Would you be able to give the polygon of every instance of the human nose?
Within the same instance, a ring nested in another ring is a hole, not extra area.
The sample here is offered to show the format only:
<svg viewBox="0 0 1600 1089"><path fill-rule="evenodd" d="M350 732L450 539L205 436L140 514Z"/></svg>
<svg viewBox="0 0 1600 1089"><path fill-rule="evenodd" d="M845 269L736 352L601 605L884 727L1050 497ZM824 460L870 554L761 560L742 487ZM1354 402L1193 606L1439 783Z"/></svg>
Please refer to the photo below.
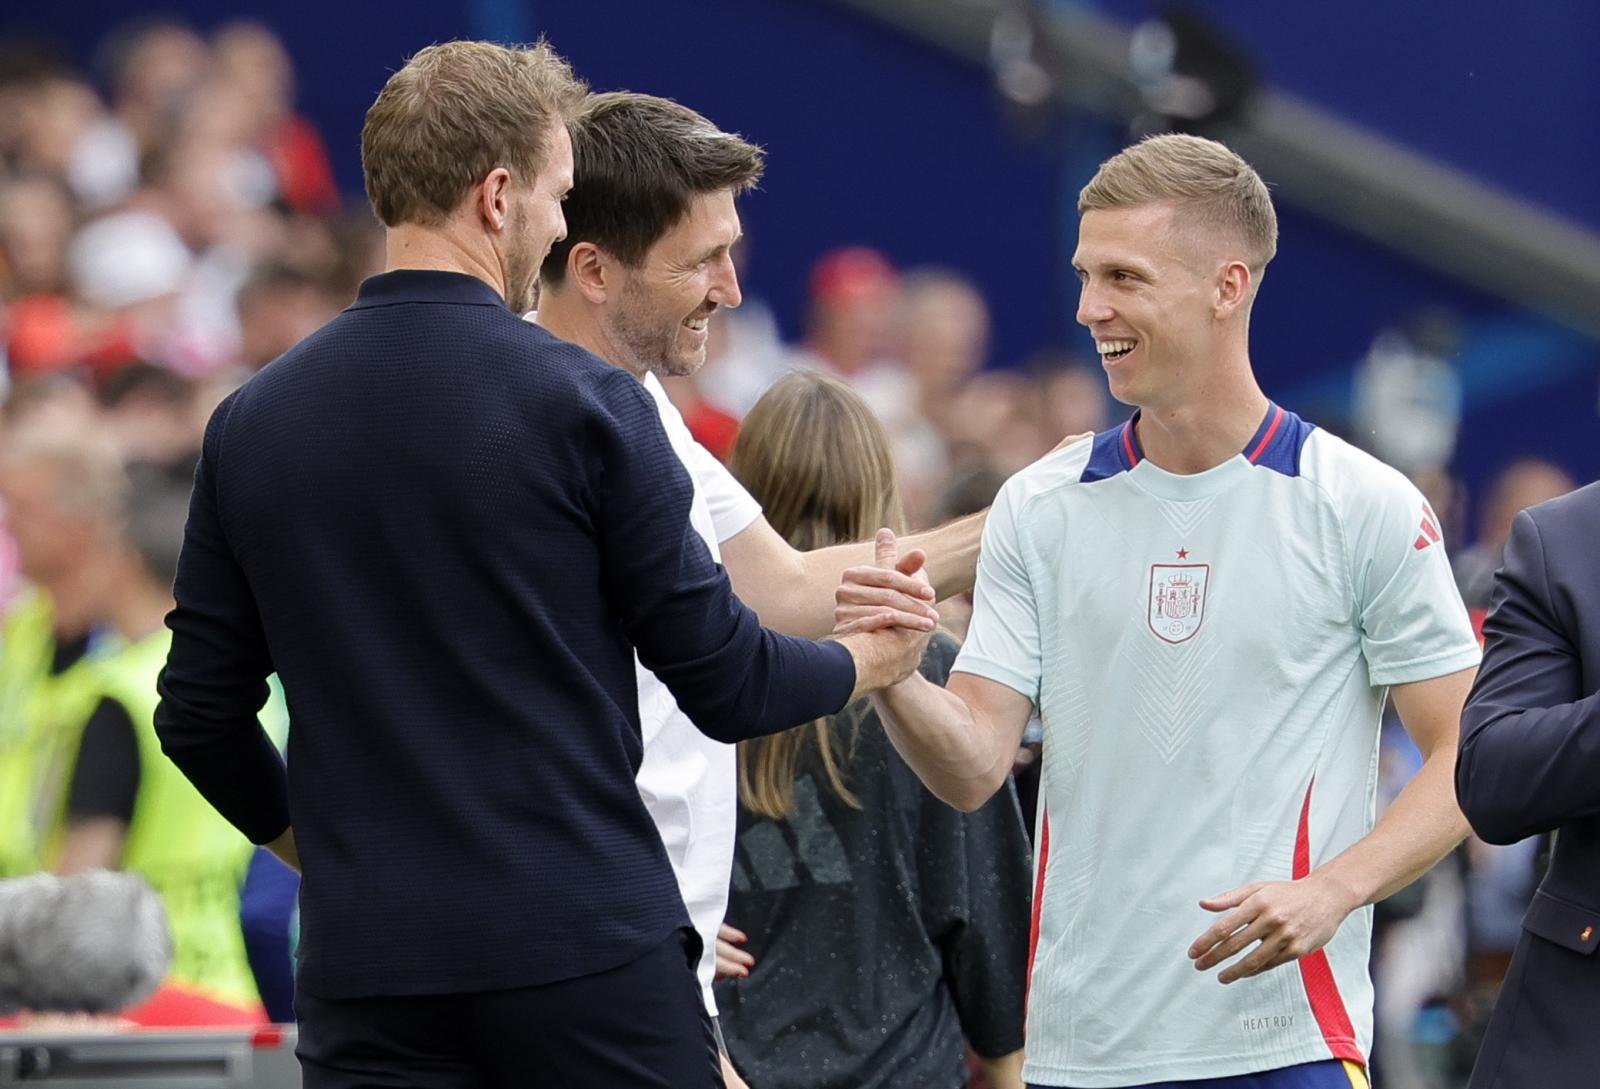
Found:
<svg viewBox="0 0 1600 1089"><path fill-rule="evenodd" d="M738 280L737 272L730 256L724 255L720 258L716 276L708 295L709 300L721 306L731 308L737 308L742 303L742 295Z"/></svg>
<svg viewBox="0 0 1600 1089"><path fill-rule="evenodd" d="M1114 315L1114 311L1104 300L1098 289L1086 281L1080 287L1080 295L1075 319L1085 327L1110 320Z"/></svg>

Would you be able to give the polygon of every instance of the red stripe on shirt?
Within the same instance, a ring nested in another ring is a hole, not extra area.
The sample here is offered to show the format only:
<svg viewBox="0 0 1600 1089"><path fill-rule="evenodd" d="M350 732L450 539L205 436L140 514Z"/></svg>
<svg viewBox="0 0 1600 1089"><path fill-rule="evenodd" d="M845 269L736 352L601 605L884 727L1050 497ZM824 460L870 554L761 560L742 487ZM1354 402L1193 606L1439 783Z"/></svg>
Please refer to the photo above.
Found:
<svg viewBox="0 0 1600 1089"><path fill-rule="evenodd" d="M1123 433L1123 440L1126 454L1130 467L1137 465L1140 460L1132 441L1132 423L1124 424Z"/></svg>
<svg viewBox="0 0 1600 1089"><path fill-rule="evenodd" d="M1316 1022L1333 1057L1364 1065L1366 1060L1355 1039L1355 1033L1325 951L1321 949L1298 960L1303 985ZM1292 877L1297 881L1310 873L1309 812L1314 781L1314 776L1304 796L1294 849Z"/></svg>
<svg viewBox="0 0 1600 1089"><path fill-rule="evenodd" d="M1037 867L1031 914L1031 923L1025 983L1025 1014L1028 1000L1031 995L1031 981L1039 934L1044 885L1049 849L1049 826L1047 806L1042 814Z"/></svg>
<svg viewBox="0 0 1600 1089"><path fill-rule="evenodd" d="M1248 462L1255 464L1274 436L1284 416L1284 409L1278 405L1275 414L1265 434L1255 448L1248 456Z"/></svg>

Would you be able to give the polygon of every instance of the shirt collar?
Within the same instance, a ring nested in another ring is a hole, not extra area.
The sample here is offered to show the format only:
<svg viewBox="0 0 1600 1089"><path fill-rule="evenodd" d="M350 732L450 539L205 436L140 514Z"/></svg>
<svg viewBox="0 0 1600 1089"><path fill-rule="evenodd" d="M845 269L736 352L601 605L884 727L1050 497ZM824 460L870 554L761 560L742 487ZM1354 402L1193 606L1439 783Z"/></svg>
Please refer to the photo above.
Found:
<svg viewBox="0 0 1600 1089"><path fill-rule="evenodd" d="M473 276L457 272L426 269L405 269L375 275L364 280L351 307L355 309L409 303L428 303L466 305L490 305L505 308L505 300L491 285Z"/></svg>
<svg viewBox="0 0 1600 1089"><path fill-rule="evenodd" d="M1265 415L1255 433L1240 452L1251 464L1257 463L1279 432L1285 416L1284 409L1269 401ZM1131 469L1145 459L1135 428L1142 412L1136 410L1130 419L1123 424L1119 443L1121 458L1125 468Z"/></svg>

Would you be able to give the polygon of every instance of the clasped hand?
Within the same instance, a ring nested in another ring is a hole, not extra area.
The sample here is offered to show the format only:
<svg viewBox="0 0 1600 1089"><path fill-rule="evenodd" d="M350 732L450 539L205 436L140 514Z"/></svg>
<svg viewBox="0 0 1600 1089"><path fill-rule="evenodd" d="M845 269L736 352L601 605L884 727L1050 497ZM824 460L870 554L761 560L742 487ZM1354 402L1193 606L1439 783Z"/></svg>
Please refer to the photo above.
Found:
<svg viewBox="0 0 1600 1089"><path fill-rule="evenodd" d="M925 569L926 555L917 548L899 556L896 535L888 528L878 530L874 546L874 562L846 569L836 593L834 637L870 635L895 665L889 684L905 678L918 667L923 649L940 618L934 605L935 594Z"/></svg>

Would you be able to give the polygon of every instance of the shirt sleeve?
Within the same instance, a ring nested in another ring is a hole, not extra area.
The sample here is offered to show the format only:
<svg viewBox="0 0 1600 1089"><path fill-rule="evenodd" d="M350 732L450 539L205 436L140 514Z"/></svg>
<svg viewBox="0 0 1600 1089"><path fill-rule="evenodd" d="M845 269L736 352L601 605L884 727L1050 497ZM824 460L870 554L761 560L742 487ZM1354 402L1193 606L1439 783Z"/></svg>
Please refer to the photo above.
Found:
<svg viewBox="0 0 1600 1089"><path fill-rule="evenodd" d="M256 601L228 540L219 511L217 486L223 434L233 397L220 404L208 424L196 475L174 589L176 604L166 621L174 634L168 660L156 684L161 699L154 721L163 749L207 801L254 843L263 844L281 835L290 824L284 763L257 717L268 696L267 676L273 671Z"/></svg>
<svg viewBox="0 0 1600 1089"><path fill-rule="evenodd" d="M733 475L722 462L697 441L690 441L688 466L710 513L718 543L726 542L753 524L762 515L762 507Z"/></svg>
<svg viewBox="0 0 1600 1089"><path fill-rule="evenodd" d="M132 823L141 774L139 746L132 719L123 704L110 697L103 697L92 713L84 729L68 792L67 815L69 820L112 818L127 824Z"/></svg>
<svg viewBox="0 0 1600 1089"><path fill-rule="evenodd" d="M777 731L839 711L855 686L854 662L844 645L782 636L761 627L754 614L737 599L725 572L689 521L694 488L684 466L672 448L650 394L627 372L614 368L596 379L596 521L608 596L642 665L668 686L679 706L702 732L719 741L732 742Z"/></svg>
<svg viewBox="0 0 1600 1089"><path fill-rule="evenodd" d="M1041 657L1042 651L1038 606L1024 557L1016 507L1018 499L1014 483L1008 483L999 493L985 523L975 585L973 611L967 639L953 669L999 682L1038 703L1042 673Z"/></svg>
<svg viewBox="0 0 1600 1089"><path fill-rule="evenodd" d="M1478 644L1453 576L1437 517L1418 490L1398 472L1386 467L1362 489L1353 519L1347 525L1351 550L1352 578L1364 654L1373 686L1388 686L1444 676L1476 665L1481 657Z"/></svg>

